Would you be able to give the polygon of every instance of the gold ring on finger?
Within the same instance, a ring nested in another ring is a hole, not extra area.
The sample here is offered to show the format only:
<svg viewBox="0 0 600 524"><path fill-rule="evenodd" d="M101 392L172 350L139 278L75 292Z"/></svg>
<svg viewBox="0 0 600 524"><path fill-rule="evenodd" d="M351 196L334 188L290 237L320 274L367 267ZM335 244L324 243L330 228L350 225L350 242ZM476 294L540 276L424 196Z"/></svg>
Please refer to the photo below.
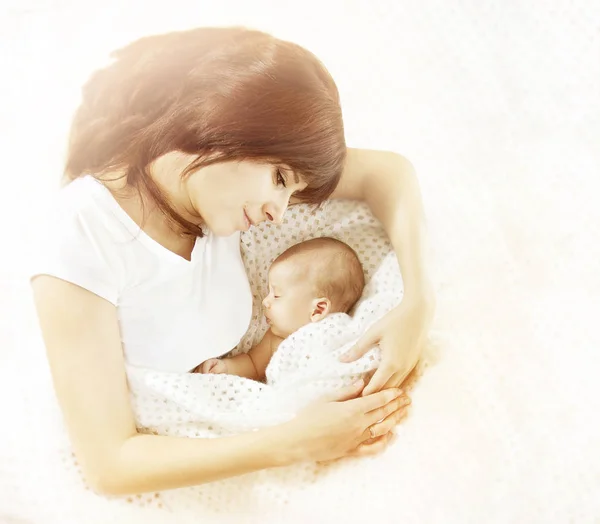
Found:
<svg viewBox="0 0 600 524"><path fill-rule="evenodd" d="M368 428L370 434L370 438L372 439L376 438L376 435L374 433L373 428L374 427L370 426Z"/></svg>

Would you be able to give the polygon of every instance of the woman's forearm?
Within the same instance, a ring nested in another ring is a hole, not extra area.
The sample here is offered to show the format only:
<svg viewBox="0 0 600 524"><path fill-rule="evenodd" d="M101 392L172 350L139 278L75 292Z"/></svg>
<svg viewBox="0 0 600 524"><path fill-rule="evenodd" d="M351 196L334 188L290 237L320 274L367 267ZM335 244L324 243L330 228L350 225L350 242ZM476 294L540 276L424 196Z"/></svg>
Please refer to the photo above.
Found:
<svg viewBox="0 0 600 524"><path fill-rule="evenodd" d="M115 495L134 494L151 491L165 490L210 482L268 468L289 465L296 460L292 453L293 447L287 444L284 426L275 426L270 428L229 437L209 439L196 439L138 434L126 440L115 455L115 459L98 472L98 478L88 478L92 486L101 493Z"/></svg>
<svg viewBox="0 0 600 524"><path fill-rule="evenodd" d="M426 270L424 254L424 210L417 177L411 164L402 156L392 153L381 153L382 157L376 170L373 171L364 190L364 198L374 214L382 224L388 235L398 259L404 284L404 300L419 300L431 298L431 284Z"/></svg>

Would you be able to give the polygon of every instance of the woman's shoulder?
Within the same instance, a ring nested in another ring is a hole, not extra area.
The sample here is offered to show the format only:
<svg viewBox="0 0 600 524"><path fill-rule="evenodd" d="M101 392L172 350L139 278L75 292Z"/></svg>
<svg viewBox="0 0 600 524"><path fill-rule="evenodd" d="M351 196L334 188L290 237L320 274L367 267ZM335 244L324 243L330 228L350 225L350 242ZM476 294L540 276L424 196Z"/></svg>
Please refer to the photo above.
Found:
<svg viewBox="0 0 600 524"><path fill-rule="evenodd" d="M74 283L114 302L117 296L116 260L115 238L125 237L126 230L107 204L103 192L107 189L91 177L85 177L74 181L59 190L48 199L39 217L39 234L33 247L27 269L28 276L49 275Z"/></svg>
<svg viewBox="0 0 600 524"><path fill-rule="evenodd" d="M96 214L106 212L107 208L103 194L108 191L102 183L90 175L87 175L74 180L59 189L53 196L51 200L51 204L55 209L55 213L64 217L71 215L84 214Z"/></svg>
<svg viewBox="0 0 600 524"><path fill-rule="evenodd" d="M72 240L76 237L87 237L96 238L108 235L112 238L131 236L131 228L123 221L122 217L114 207L118 205L106 187L100 182L91 176L85 176L74 180L67 185L61 188L50 198L44 211L43 225L47 236L55 242L59 239Z"/></svg>

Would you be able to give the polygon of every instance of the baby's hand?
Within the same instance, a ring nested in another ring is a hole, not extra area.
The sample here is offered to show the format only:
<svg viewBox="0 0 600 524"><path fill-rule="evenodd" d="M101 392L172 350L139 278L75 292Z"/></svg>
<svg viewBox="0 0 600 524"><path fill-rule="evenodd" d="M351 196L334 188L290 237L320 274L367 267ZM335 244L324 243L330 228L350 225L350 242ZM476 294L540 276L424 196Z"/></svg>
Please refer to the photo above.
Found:
<svg viewBox="0 0 600 524"><path fill-rule="evenodd" d="M225 361L221 359L210 359L200 364L200 373L207 374L218 374L227 373L227 365Z"/></svg>

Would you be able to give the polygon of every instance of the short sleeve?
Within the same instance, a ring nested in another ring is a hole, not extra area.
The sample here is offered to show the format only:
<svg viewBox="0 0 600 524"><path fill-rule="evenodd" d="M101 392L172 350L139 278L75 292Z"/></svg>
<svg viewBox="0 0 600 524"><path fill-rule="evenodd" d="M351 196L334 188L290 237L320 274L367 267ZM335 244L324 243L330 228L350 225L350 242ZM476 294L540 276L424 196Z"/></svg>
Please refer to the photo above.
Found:
<svg viewBox="0 0 600 524"><path fill-rule="evenodd" d="M103 298L117 306L119 293L115 272L111 269L106 234L103 234L101 221L95 220L95 216L80 211L67 208L58 212L50 213L39 239L39 245L33 249L33 256L28 271L30 279L42 275L49 275L77 285Z"/></svg>

